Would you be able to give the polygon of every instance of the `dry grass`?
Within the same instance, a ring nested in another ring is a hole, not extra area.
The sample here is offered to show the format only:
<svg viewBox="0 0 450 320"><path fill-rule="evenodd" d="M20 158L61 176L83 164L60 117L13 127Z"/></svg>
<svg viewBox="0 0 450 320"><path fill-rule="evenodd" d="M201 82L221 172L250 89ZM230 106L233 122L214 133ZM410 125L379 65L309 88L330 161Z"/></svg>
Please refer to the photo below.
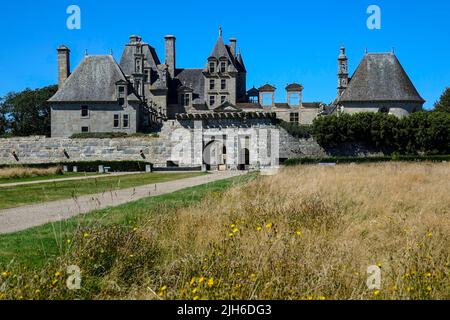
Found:
<svg viewBox="0 0 450 320"><path fill-rule="evenodd" d="M34 168L20 167L16 167L14 168L8 168L0 169L0 179L12 179L23 178L36 177L53 175L62 174L62 167L53 167L45 169Z"/></svg>
<svg viewBox="0 0 450 320"><path fill-rule="evenodd" d="M249 183L212 196L198 205L180 209L175 213L158 215L145 221L135 230L91 230L87 239L84 230L75 241L74 248L61 260L60 265L78 264L84 272L85 286L83 297L102 299L119 298L136 299L450 299L450 166L446 164L390 164L348 165L333 167L303 166L287 168L274 177L260 177ZM369 265L380 265L382 272L382 290L369 290L366 285L367 275L366 270ZM50 284L43 298L79 298L81 293L68 292L62 287L57 292Z"/></svg>

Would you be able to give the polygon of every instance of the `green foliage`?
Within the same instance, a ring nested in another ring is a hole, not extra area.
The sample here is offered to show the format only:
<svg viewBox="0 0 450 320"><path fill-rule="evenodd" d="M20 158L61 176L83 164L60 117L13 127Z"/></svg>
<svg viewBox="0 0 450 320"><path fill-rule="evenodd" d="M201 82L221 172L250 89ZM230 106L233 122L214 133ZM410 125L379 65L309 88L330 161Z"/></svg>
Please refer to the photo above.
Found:
<svg viewBox="0 0 450 320"><path fill-rule="evenodd" d="M47 100L55 94L58 88L55 84L37 90L27 89L21 92L9 92L0 102L0 134L9 133L15 136L46 135L50 136L50 107Z"/></svg>
<svg viewBox="0 0 450 320"><path fill-rule="evenodd" d="M311 138L312 136L312 127L308 125L301 125L297 123L287 122L279 119L277 125L282 128L284 129L291 135L298 138Z"/></svg>
<svg viewBox="0 0 450 320"><path fill-rule="evenodd" d="M335 157L313 158L292 158L287 160L283 164L287 166L291 166L303 164L309 164L332 163L340 164L351 163L367 163L388 162L392 161L415 162L422 162L426 161L431 162L437 162L450 161L450 155L433 155L425 156L405 155L401 155L397 152L393 152L391 156L363 157Z"/></svg>
<svg viewBox="0 0 450 320"><path fill-rule="evenodd" d="M89 133L80 133L74 134L69 138L74 139L103 139L124 138L141 138L139 137L146 138L158 138L159 136L158 134L154 133L150 134L144 133L139 133L129 134L122 132L109 132L101 133L91 132Z"/></svg>
<svg viewBox="0 0 450 320"><path fill-rule="evenodd" d="M440 112L445 112L450 113L450 87L447 87L441 96L438 102L435 103L435 109L433 110Z"/></svg>
<svg viewBox="0 0 450 320"><path fill-rule="evenodd" d="M325 148L332 147L336 147L344 143L359 144L368 147L376 148L388 153L397 152L404 154L415 154L419 153L434 154L446 154L450 153L450 114L441 112L419 112L400 119L394 116L380 113L359 113L352 115L347 114L335 115L317 118L313 124L313 134L319 144Z"/></svg>
<svg viewBox="0 0 450 320"><path fill-rule="evenodd" d="M144 161L77 161L79 162L73 161L71 162L51 163L47 163L27 164L26 167L29 168L48 168L58 166L67 166L69 171L69 172L73 171L73 167L77 166L78 172L98 172L99 165L103 165L105 167L109 167L111 168L110 172L140 172L145 171L147 165L151 164ZM0 165L0 168L7 168L16 167L18 166L4 165Z"/></svg>

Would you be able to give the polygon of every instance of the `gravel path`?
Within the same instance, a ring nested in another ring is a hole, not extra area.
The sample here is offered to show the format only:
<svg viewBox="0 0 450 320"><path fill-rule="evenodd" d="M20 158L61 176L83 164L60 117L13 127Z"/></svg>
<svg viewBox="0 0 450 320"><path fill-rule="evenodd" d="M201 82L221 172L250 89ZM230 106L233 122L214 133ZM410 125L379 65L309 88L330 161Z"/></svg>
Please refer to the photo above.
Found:
<svg viewBox="0 0 450 320"><path fill-rule="evenodd" d="M68 178L62 178L43 180L36 180L23 182L7 183L0 184L0 188L5 187L11 187L27 185L42 184L58 182L69 181L86 180L91 179L102 178L120 176L138 174L141 172L122 172L120 173L114 173L98 175L85 176L81 176Z"/></svg>
<svg viewBox="0 0 450 320"><path fill-rule="evenodd" d="M81 196L75 199L68 199L30 205L14 208L4 210L0 210L0 234L11 233L42 225L51 222L61 221L78 215L105 208L116 206L151 196L156 196L174 192L186 188L200 185L215 181L221 180L244 174L246 172L226 171L190 178L165 182L110 192Z"/></svg>

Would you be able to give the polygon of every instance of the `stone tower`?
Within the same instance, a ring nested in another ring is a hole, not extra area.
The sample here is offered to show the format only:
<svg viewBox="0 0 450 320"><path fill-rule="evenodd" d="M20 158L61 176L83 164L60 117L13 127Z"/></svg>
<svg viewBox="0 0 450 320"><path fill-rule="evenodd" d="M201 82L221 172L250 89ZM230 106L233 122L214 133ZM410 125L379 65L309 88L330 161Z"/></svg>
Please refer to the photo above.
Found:
<svg viewBox="0 0 450 320"><path fill-rule="evenodd" d="M62 45L57 49L58 55L58 80L59 88L61 88L64 84L70 74L70 49L63 45Z"/></svg>
<svg viewBox="0 0 450 320"><path fill-rule="evenodd" d="M345 53L345 47L341 47L340 52L340 54L338 58L338 98L344 92L348 85L348 79L349 81L348 72L348 59Z"/></svg>

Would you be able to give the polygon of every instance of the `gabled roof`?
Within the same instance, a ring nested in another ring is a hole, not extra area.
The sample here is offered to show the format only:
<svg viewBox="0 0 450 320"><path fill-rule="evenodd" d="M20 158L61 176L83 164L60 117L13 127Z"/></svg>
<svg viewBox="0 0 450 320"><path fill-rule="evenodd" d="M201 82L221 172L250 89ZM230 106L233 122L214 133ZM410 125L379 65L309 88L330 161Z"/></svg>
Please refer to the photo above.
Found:
<svg viewBox="0 0 450 320"><path fill-rule="evenodd" d="M222 104L214 109L213 111L216 112L241 112L242 110L234 105L227 101Z"/></svg>
<svg viewBox="0 0 450 320"><path fill-rule="evenodd" d="M262 86L258 89L260 93L261 92L274 92L276 89L277 88L267 83L266 84Z"/></svg>
<svg viewBox="0 0 450 320"><path fill-rule="evenodd" d="M122 80L126 82L126 78L119 66L111 55L101 55L97 56L86 56L66 81L63 86L53 97L49 99L49 102L110 102L117 101L116 92L116 83Z"/></svg>
<svg viewBox="0 0 450 320"><path fill-rule="evenodd" d="M224 44L222 37L220 35L209 58L214 58L218 60L222 58L226 58L237 71L241 71L245 70L245 67L240 65L233 55L229 46Z"/></svg>
<svg viewBox="0 0 450 320"><path fill-rule="evenodd" d="M303 86L294 82L295 83L290 84L286 87L286 91L301 91L305 88Z"/></svg>
<svg viewBox="0 0 450 320"><path fill-rule="evenodd" d="M392 101L399 101L424 103L425 101L419 94L397 58L393 53L385 53L373 54L366 54L356 70L347 88L339 98L338 96L338 102Z"/></svg>
<svg viewBox="0 0 450 320"><path fill-rule="evenodd" d="M193 104L199 104L204 103L204 84L203 69L177 69L174 81L174 92L176 92L180 86L185 86L191 88L193 92ZM172 97L173 100L176 101L177 97Z"/></svg>

